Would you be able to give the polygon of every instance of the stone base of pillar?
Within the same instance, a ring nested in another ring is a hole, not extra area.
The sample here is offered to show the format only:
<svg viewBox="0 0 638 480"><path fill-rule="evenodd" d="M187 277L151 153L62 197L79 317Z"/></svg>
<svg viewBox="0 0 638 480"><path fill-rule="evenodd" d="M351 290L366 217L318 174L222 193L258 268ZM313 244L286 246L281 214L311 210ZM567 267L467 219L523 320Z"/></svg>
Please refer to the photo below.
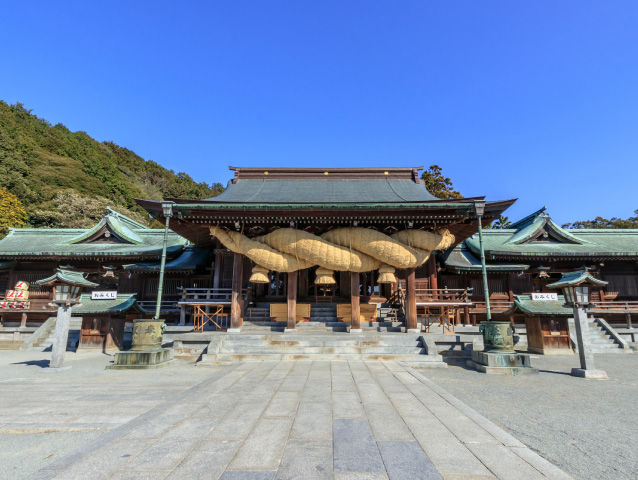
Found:
<svg viewBox="0 0 638 480"><path fill-rule="evenodd" d="M228 328L226 332L229 333L240 333L240 328Z"/></svg>
<svg viewBox="0 0 638 480"><path fill-rule="evenodd" d="M351 333L362 333L362 329L357 329L349 328L348 332Z"/></svg>
<svg viewBox="0 0 638 480"><path fill-rule="evenodd" d="M43 372L60 372L64 371L69 370L73 367L71 366L64 366L62 367L46 367L41 370Z"/></svg>
<svg viewBox="0 0 638 480"><path fill-rule="evenodd" d="M531 367L530 355L517 353L513 354L509 353L495 353L480 351L472 351L472 361L467 361L467 366L471 367L480 372L490 374L510 375L539 374L539 369Z"/></svg>
<svg viewBox="0 0 638 480"><path fill-rule="evenodd" d="M421 333L421 330L419 329L407 329L407 333Z"/></svg>
<svg viewBox="0 0 638 480"><path fill-rule="evenodd" d="M296 328L291 329L289 328L285 328L284 331L284 333L295 333L297 332Z"/></svg>
<svg viewBox="0 0 638 480"><path fill-rule="evenodd" d="M580 368L572 368L571 375L576 377L594 379L609 379L605 371L596 369L597 370L588 370Z"/></svg>
<svg viewBox="0 0 638 480"><path fill-rule="evenodd" d="M132 350L116 353L114 364L106 367L106 369L145 369L160 368L168 365L174 362L174 352L172 348L164 348L153 350Z"/></svg>

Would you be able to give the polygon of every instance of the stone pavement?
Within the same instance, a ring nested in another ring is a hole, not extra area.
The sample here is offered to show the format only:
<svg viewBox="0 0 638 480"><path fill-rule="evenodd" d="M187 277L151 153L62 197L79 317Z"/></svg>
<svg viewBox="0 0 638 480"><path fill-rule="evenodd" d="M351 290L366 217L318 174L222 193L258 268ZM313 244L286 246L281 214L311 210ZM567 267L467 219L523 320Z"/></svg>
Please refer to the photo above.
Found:
<svg viewBox="0 0 638 480"><path fill-rule="evenodd" d="M162 393L160 399L150 383L143 382L149 393L135 392L121 405L122 413L99 416L101 402L110 400L95 390L95 408L90 411L77 411L71 403L67 412L73 412L72 422L50 413L40 421L62 424L89 422L118 422L118 426L87 442L63 458L51 462L30 477L36 479L127 479L199 478L228 480L293 479L477 479L500 478L504 479L571 478L534 453L514 438L418 373L395 362L331 361L303 362L281 361L277 362L246 362L219 369L192 367L202 379L190 387ZM126 416L126 405L133 418Z"/></svg>

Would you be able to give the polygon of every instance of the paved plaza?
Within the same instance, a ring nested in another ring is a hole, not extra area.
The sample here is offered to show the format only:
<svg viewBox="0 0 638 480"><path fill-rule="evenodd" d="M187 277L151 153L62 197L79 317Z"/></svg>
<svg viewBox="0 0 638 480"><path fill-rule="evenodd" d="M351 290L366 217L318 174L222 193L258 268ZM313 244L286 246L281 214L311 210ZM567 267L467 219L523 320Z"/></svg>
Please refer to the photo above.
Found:
<svg viewBox="0 0 638 480"><path fill-rule="evenodd" d="M102 370L109 357L88 354L69 356L74 369L54 374L41 371L42 362L15 361L37 352L4 353L0 397L3 407L0 423L2 478L155 479L171 478L252 479L512 479L569 478L566 474L414 370L394 362L330 361L244 362L225 367L207 368L184 363L157 370L135 371Z"/></svg>

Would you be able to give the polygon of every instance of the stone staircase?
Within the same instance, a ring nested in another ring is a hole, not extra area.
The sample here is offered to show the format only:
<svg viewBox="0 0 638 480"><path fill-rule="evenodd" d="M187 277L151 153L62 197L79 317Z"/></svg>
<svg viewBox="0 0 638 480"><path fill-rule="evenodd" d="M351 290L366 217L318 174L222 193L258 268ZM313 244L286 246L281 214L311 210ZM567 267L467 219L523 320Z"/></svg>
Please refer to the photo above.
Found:
<svg viewBox="0 0 638 480"><path fill-rule="evenodd" d="M447 365L435 351L429 354L421 336L417 334L406 334L368 333L354 334L334 332L318 333L311 332L258 334L243 332L239 334L217 333L211 340L198 365L212 365L242 361L283 360L397 360L421 367L446 367Z"/></svg>
<svg viewBox="0 0 638 480"><path fill-rule="evenodd" d="M311 314L308 322L300 322L296 325L298 331L306 333L339 332L346 332L351 323L337 320L337 304L323 303L317 304L311 304ZM286 325L285 322L271 322L268 312L269 303L258 303L254 306L247 309L242 328L242 332L262 332L267 328L273 332L283 332ZM394 321L393 308L383 305L378 310L378 316L376 322L362 322L361 327L364 332L398 332L405 331L403 317L399 317Z"/></svg>
<svg viewBox="0 0 638 480"><path fill-rule="evenodd" d="M620 343L596 320L591 320L588 322L593 354L616 354L631 353L631 349L624 349ZM574 321L570 318L569 320L570 336L576 351L577 351L577 344Z"/></svg>
<svg viewBox="0 0 638 480"><path fill-rule="evenodd" d="M81 332L82 318L76 317L72 317L70 322L69 333L67 343L67 351L75 351L77 348L77 341ZM51 348L54 338L55 322L53 322L42 332L40 332L40 338L34 343L32 348L40 350L46 350Z"/></svg>

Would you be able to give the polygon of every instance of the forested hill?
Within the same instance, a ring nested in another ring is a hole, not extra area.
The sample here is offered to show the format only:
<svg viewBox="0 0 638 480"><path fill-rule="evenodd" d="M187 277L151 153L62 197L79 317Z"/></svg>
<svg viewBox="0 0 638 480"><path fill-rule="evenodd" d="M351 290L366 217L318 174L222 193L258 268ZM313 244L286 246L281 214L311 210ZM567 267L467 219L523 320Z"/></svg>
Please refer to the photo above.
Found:
<svg viewBox="0 0 638 480"><path fill-rule="evenodd" d="M145 160L131 151L112 142L98 142L82 131L72 132L62 124L52 125L46 120L39 118L21 104L10 105L0 100L0 185L18 197L26 209L28 225L47 227L80 227L89 226L104 213L104 209L107 205L148 224L146 213L134 202L134 198L160 199L164 196L188 198L203 198L216 195L223 190L221 184L196 183L187 173L176 173L163 167L152 160Z"/></svg>

